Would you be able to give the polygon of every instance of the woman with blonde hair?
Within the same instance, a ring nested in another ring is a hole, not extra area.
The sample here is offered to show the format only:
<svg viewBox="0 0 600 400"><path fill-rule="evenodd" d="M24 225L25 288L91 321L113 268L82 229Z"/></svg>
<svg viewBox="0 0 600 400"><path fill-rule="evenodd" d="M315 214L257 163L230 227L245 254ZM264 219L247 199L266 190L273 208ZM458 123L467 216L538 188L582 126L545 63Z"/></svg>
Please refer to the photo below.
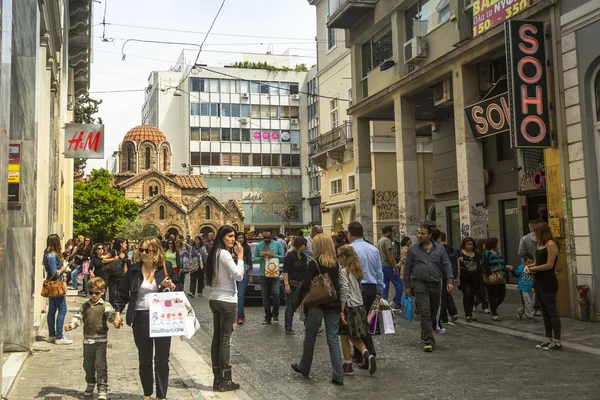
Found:
<svg viewBox="0 0 600 400"><path fill-rule="evenodd" d="M327 340L333 372L331 382L336 385L343 385L344 375L338 334L341 308L339 297L333 301L308 308L305 325L306 331L300 364L292 364L292 369L305 377L309 376L313 358L317 332L324 318ZM330 236L323 234L318 234L313 238L312 247L314 259L309 262L304 278L298 289L306 293L310 288L312 280L315 276L327 273L339 295L339 269L337 261L334 242Z"/></svg>
<svg viewBox="0 0 600 400"><path fill-rule="evenodd" d="M139 373L144 393L144 400L150 400L153 393L154 375L156 376L156 394L158 399L165 399L167 394L169 370L169 358L171 337L160 337L150 338L149 333L149 310L151 298L154 293L175 289L177 281L172 265L166 260L164 251L159 240L154 237L148 237L139 241L138 251L142 261L131 265L123 277L119 286L115 302L115 319L114 324L118 329L122 324L121 314L128 303L126 318L126 323L133 327L134 340L138 350L139 362ZM153 346L154 348L154 373L153 370Z"/></svg>
<svg viewBox="0 0 600 400"><path fill-rule="evenodd" d="M344 375L353 375L354 373L351 356L350 341L361 352L363 359L363 368L368 369L370 374L373 375L377 369L376 360L374 356L370 354L361 338L368 335L367 322L367 315L363 304L361 282L364 276L358 257L354 249L350 246L345 246L338 248L338 259L342 267L339 278L341 310L340 318L341 322L339 333L340 335L344 362L343 367Z"/></svg>

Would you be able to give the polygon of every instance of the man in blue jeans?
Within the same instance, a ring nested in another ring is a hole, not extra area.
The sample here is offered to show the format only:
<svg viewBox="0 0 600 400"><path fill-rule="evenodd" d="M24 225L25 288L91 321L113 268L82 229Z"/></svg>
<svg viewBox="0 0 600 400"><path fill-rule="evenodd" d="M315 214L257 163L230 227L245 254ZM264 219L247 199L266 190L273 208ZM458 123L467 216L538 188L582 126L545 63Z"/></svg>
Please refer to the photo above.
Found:
<svg viewBox="0 0 600 400"><path fill-rule="evenodd" d="M257 244L255 249L254 260L255 263L260 263L260 270L259 274L261 285L263 307L265 311L265 318L262 325L272 324L271 322L278 322L280 299L280 280L279 276L275 277L269 277L265 276L265 263L267 259L278 258L280 264L284 259L284 252L282 246L277 240L273 240L271 232L268 230L263 232L263 241ZM273 299L272 309L270 300L271 296Z"/></svg>
<svg viewBox="0 0 600 400"><path fill-rule="evenodd" d="M390 238L392 234L393 230L392 226L387 226L383 228L383 235L376 245L379 251L384 279L385 289L384 287L383 296L386 301L389 294L390 282L395 286L395 303L396 307L400 307L403 290L403 284L399 270L396 265L392 252L392 242Z"/></svg>

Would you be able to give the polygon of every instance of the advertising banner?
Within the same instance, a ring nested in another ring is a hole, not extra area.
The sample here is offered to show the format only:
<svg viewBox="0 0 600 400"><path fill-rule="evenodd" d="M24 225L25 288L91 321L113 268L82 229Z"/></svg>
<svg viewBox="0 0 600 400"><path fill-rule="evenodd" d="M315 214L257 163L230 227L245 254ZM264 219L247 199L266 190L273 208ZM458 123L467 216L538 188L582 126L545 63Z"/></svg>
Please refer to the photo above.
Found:
<svg viewBox="0 0 600 400"><path fill-rule="evenodd" d="M64 154L65 158L79 158L100 159L104 159L104 125L92 124L66 124L65 129Z"/></svg>
<svg viewBox="0 0 600 400"><path fill-rule="evenodd" d="M473 38L474 38L518 14L530 6L535 1L529 0L473 0L472 4L473 10Z"/></svg>
<svg viewBox="0 0 600 400"><path fill-rule="evenodd" d="M503 94L487 99L465 108L465 111L475 139L481 139L501 133L509 131L511 122L510 111L508 105L508 92Z"/></svg>
<svg viewBox="0 0 600 400"><path fill-rule="evenodd" d="M191 307L188 300L183 292L163 292L153 294L150 303L149 316L150 314L150 328L149 337L156 337L181 336L185 335L185 318L188 314L188 312Z"/></svg>
<svg viewBox="0 0 600 400"><path fill-rule="evenodd" d="M21 143L9 143L8 149L9 153L8 158L8 202L17 203L19 202L20 183L21 170L20 167Z"/></svg>
<svg viewBox="0 0 600 400"><path fill-rule="evenodd" d="M509 102L509 106L512 116L511 122L514 144L518 148L542 148L551 147L550 123L549 112L545 43L544 21L520 21L512 20L505 23Z"/></svg>

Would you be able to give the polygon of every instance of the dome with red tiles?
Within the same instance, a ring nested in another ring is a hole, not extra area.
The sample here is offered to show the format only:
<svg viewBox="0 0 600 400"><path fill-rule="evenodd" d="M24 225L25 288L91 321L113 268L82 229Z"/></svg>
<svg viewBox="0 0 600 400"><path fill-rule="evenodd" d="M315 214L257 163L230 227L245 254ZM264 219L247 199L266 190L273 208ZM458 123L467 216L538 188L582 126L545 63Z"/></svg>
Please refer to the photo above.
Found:
<svg viewBox="0 0 600 400"><path fill-rule="evenodd" d="M139 144L143 141L148 140L152 141L156 143L166 142L167 140L165 134L157 128L153 126L144 125L140 125L135 127L128 131L122 142L131 141L135 142Z"/></svg>

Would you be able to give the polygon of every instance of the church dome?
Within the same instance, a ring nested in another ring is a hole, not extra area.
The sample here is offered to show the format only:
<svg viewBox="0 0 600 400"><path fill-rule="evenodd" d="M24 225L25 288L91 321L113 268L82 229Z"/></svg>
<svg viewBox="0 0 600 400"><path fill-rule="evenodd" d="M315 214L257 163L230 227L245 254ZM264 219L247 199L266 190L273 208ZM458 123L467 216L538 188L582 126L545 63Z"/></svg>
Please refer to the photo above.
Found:
<svg viewBox="0 0 600 400"><path fill-rule="evenodd" d="M139 144L143 141L148 140L152 141L156 143L166 142L167 140L165 134L157 128L153 126L144 125L140 125L135 127L128 131L123 140L123 142L132 141Z"/></svg>

